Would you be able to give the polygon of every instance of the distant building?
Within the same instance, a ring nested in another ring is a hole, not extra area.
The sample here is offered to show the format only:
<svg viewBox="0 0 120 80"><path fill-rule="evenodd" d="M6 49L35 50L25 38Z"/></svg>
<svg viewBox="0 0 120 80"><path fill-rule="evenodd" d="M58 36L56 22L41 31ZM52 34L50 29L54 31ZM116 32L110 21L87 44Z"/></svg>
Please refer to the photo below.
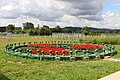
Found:
<svg viewBox="0 0 120 80"><path fill-rule="evenodd" d="M6 31L6 27L1 27L0 25L0 32L5 32Z"/></svg>

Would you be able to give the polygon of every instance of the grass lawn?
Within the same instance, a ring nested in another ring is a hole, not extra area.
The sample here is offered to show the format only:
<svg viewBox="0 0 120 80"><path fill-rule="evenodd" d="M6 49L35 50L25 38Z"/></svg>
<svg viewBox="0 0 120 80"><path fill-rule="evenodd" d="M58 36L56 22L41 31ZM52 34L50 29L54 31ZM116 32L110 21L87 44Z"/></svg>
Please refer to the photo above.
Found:
<svg viewBox="0 0 120 80"><path fill-rule="evenodd" d="M3 51L4 48L6 44L10 43L27 42L31 41L34 42L39 41L52 40L51 38L35 37L14 37L10 40L2 38L0 38L0 80L1 80L1 75L3 75L12 80L96 80L100 78L110 74L119 70L120 70L120 62L105 61L101 60L85 61L75 61L71 62L67 61L44 61L32 60L28 59L28 60L20 58L16 58L8 56L5 55ZM117 58L120 58L120 46L116 46L116 50L118 51L118 54L113 57Z"/></svg>
<svg viewBox="0 0 120 80"><path fill-rule="evenodd" d="M117 46L116 47L117 55L114 56L114 58L120 58L120 45L119 45Z"/></svg>

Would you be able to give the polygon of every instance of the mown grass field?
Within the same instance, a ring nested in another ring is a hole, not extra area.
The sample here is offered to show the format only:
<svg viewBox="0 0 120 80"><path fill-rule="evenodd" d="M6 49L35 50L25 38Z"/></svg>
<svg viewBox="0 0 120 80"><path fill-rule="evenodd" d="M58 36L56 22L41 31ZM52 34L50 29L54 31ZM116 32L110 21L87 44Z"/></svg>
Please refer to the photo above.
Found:
<svg viewBox="0 0 120 80"><path fill-rule="evenodd" d="M4 38L0 38L0 79L1 80L4 78L1 75L3 75L10 79L11 80L96 80L107 75L108 75L112 73L120 70L120 62L106 61L101 60L83 61L71 61L73 62L65 61L44 61L32 60L28 59L28 60L20 58L16 58L8 56L5 55L3 51L4 48L6 44L11 43L15 43L22 42L20 43L27 42L31 42L48 41L48 40L50 41L53 39L49 37L34 37L30 36L32 37L14 37L9 40L9 39ZM101 38L93 37L88 37L86 38L82 38L86 41L93 41L91 40L99 41L99 42L104 40L113 42L117 41L117 43L119 43L120 37ZM120 58L120 45L119 47L117 44L116 49L118 52L118 54L113 57L118 58Z"/></svg>

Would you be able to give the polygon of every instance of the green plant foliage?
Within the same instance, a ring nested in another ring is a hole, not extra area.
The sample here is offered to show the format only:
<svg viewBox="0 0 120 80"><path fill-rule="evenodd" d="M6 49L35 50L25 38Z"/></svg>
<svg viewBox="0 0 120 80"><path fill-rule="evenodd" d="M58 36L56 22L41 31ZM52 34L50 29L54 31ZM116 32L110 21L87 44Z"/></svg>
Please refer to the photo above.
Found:
<svg viewBox="0 0 120 80"><path fill-rule="evenodd" d="M24 42L28 42L49 41L47 40L52 41L54 40L52 38L47 36L48 37L42 36L43 37L34 36L31 36L27 37L12 37L11 40L0 38L0 73L5 76L11 80L96 80L100 78L108 75L115 72L120 70L120 66L119 62L107 61L100 60L90 61L72 61L74 62L66 61L46 61L32 60L28 59L28 60L21 58L17 58L9 56L6 56L3 51L3 48L4 50L6 44L14 43L18 43L18 42L22 43ZM113 39L114 41L118 39L119 40L115 43L120 44L120 37L113 37L105 38L97 37L93 36L93 37L82 38L84 42L84 40L91 41L95 39L99 42L103 42L109 40L110 38L112 42ZM118 51L117 55L113 56L116 58L120 58L120 46L118 45L116 47L117 53ZM2 79L0 80L4 80L6 79ZM65 41L64 39L63 42Z"/></svg>
<svg viewBox="0 0 120 80"><path fill-rule="evenodd" d="M0 73L0 80L11 80L8 78L4 75Z"/></svg>
<svg viewBox="0 0 120 80"><path fill-rule="evenodd" d="M23 23L24 30L25 29L34 29L34 24L30 22L27 22Z"/></svg>

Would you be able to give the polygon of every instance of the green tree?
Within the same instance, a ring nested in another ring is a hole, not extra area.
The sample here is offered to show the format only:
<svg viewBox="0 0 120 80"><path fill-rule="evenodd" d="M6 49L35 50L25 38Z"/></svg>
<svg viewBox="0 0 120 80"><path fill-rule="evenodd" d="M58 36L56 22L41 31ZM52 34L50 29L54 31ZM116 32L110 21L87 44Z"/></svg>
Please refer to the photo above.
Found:
<svg viewBox="0 0 120 80"><path fill-rule="evenodd" d="M63 32L62 31L62 27L61 29L59 25L58 25L54 28L52 28L52 32L59 33Z"/></svg>
<svg viewBox="0 0 120 80"><path fill-rule="evenodd" d="M108 33L111 34L111 33L114 34L118 34L119 32L119 30L114 30L116 29L112 30L109 30Z"/></svg>
<svg viewBox="0 0 120 80"><path fill-rule="evenodd" d="M27 23L23 23L23 28L26 29L34 29L34 24L30 22L25 22Z"/></svg>
<svg viewBox="0 0 120 80"><path fill-rule="evenodd" d="M24 34L28 32L26 30L22 30L21 33Z"/></svg>
<svg viewBox="0 0 120 80"><path fill-rule="evenodd" d="M42 35L47 35L48 36L52 34L51 29L49 28L43 27L39 29L38 34L44 36Z"/></svg>
<svg viewBox="0 0 120 80"><path fill-rule="evenodd" d="M88 35L89 35L89 28L86 26L82 28L81 31L83 34Z"/></svg>
<svg viewBox="0 0 120 80"><path fill-rule="evenodd" d="M14 33L17 34L21 33L22 32L22 28L20 27L15 27Z"/></svg>
<svg viewBox="0 0 120 80"><path fill-rule="evenodd" d="M22 30L22 28L20 27L15 27L15 30Z"/></svg>
<svg viewBox="0 0 120 80"><path fill-rule="evenodd" d="M75 32L73 30L69 29L63 29L62 32L65 33L70 33Z"/></svg>
<svg viewBox="0 0 120 80"><path fill-rule="evenodd" d="M14 30L14 33L17 34L21 33L23 31L21 30Z"/></svg>
<svg viewBox="0 0 120 80"><path fill-rule="evenodd" d="M49 28L49 26L45 25L42 26L45 28Z"/></svg>
<svg viewBox="0 0 120 80"><path fill-rule="evenodd" d="M15 25L11 24L10 23L7 27L6 25L6 29L9 33L10 32L12 31L12 33L14 29L15 31Z"/></svg>
<svg viewBox="0 0 120 80"><path fill-rule="evenodd" d="M33 36L34 34L32 30L30 30L29 35Z"/></svg>

